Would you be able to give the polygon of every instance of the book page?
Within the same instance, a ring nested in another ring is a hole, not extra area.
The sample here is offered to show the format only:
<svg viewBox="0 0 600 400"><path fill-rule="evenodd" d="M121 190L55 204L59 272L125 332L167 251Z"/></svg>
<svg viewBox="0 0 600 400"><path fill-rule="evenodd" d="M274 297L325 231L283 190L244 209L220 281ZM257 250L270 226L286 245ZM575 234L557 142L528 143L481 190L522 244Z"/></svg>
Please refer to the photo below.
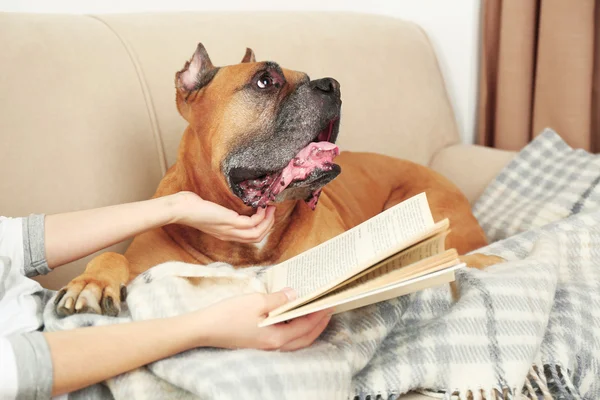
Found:
<svg viewBox="0 0 600 400"><path fill-rule="evenodd" d="M363 282L369 279L383 275L397 269L404 267L435 255L444 252L445 248L445 240L450 230L438 234L415 245L380 262L360 273L343 282L332 290L346 285L356 280L360 280Z"/></svg>
<svg viewBox="0 0 600 400"><path fill-rule="evenodd" d="M370 268L367 266L352 272L319 288L305 296L300 297L293 301L285 304L270 312L271 316L277 315L291 309L299 306L319 297L346 282L354 276L361 273L363 271ZM412 239L404 245L400 246L397 251L392 251L388 255L381 257L370 264L374 264L379 261L388 258L403 249L409 248L426 238L434 236L443 232L448 231L449 221L446 219L437 223L426 233ZM268 281L272 284L274 274L270 274ZM273 272L274 267L269 270L269 274Z"/></svg>
<svg viewBox="0 0 600 400"><path fill-rule="evenodd" d="M340 287L325 297L343 294L347 295L376 289L380 287L384 287L390 284L410 279L430 273L439 270L441 265L451 262L455 264L459 263L458 256L454 248L439 254L434 255L403 268L384 268L388 271L384 273L379 269L375 270L367 274L351 283Z"/></svg>
<svg viewBox="0 0 600 400"><path fill-rule="evenodd" d="M310 299L313 301L326 295L353 282L358 281L363 282L388 273L392 271L412 264L440 253L444 252L445 248L445 239L450 231L447 230L412 246L405 250L395 254L370 267L335 286Z"/></svg>
<svg viewBox="0 0 600 400"><path fill-rule="evenodd" d="M383 212L346 232L331 239L312 249L273 267L272 286L268 289L271 292L280 290L285 287L291 287L296 290L299 299L328 284L346 276L356 273L381 259L401 250L403 246L408 245L410 240L415 238L434 226L433 220L425 193L421 193Z"/></svg>
<svg viewBox="0 0 600 400"><path fill-rule="evenodd" d="M351 310L411 293L451 282L455 280L455 271L465 266L464 264L457 263L456 259L439 265L435 271L400 281L381 287L369 288L365 285L359 286L354 290L343 290L339 292L332 293L322 298L276 316L270 316L260 323L259 327L267 326L302 316L328 308L334 308L334 314Z"/></svg>

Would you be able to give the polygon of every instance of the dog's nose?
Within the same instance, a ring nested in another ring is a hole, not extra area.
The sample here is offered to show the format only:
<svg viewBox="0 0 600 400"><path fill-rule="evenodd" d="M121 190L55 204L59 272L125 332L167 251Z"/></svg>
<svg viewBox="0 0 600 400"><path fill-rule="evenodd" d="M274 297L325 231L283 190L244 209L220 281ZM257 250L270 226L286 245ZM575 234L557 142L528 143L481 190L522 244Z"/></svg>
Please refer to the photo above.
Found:
<svg viewBox="0 0 600 400"><path fill-rule="evenodd" d="M332 92L339 93L339 89L340 85L339 82L332 78L323 78L310 82L310 84L313 88L327 93Z"/></svg>

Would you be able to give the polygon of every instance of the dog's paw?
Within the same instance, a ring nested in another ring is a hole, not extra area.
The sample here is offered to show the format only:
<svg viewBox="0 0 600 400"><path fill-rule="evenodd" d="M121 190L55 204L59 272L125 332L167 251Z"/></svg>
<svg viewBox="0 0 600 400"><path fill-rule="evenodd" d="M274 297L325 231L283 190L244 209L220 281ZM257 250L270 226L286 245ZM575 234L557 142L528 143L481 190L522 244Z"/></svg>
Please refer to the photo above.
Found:
<svg viewBox="0 0 600 400"><path fill-rule="evenodd" d="M100 314L110 316L117 316L121 310L121 302L125 300L126 294L126 286L120 282L112 282L105 279L99 279L86 273L72 280L67 286L61 289L57 295L54 302L57 314L62 317L68 316L77 313L87 313Z"/></svg>
<svg viewBox="0 0 600 400"><path fill-rule="evenodd" d="M468 267L475 268L482 270L492 265L493 265L505 262L503 258L497 256L491 255L479 254L475 254L459 256L460 261L465 263Z"/></svg>
<svg viewBox="0 0 600 400"><path fill-rule="evenodd" d="M55 305L57 314L62 317L78 313L92 313L110 316L117 316L121 310L121 302L125 300L126 293L125 285L129 277L129 262L122 254L108 252L101 254L90 261L82 275L74 279L66 286L60 290L55 299Z"/></svg>

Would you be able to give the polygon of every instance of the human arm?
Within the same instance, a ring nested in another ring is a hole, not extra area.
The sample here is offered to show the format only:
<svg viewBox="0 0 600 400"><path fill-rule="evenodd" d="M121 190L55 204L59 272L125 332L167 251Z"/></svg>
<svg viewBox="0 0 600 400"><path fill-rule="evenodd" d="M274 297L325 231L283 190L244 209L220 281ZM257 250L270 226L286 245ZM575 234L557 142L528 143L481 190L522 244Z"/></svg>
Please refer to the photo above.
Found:
<svg viewBox="0 0 600 400"><path fill-rule="evenodd" d="M45 216L45 248L47 264L51 269L88 255L145 231L172 223L180 223L203 231L221 239L244 242L259 242L268 233L274 222L273 216L274 208L260 209L251 217L240 215L233 211L202 199L192 192L181 192L175 194L143 201L74 212Z"/></svg>
<svg viewBox="0 0 600 400"><path fill-rule="evenodd" d="M47 344L45 357L50 357L53 377L52 394L56 395L76 390L107 379L157 360L197 347L246 348L289 351L309 346L322 332L330 321L330 310L324 311L296 319L287 324L279 324L263 328L256 327L269 312L288 301L285 291L271 294L252 294L231 298L204 309L176 317L105 326L83 328L67 331L35 333L29 335L42 335ZM43 348L31 353L33 358L45 355ZM38 379L42 379L45 374L38 372ZM42 359L34 361L39 365L44 363Z"/></svg>

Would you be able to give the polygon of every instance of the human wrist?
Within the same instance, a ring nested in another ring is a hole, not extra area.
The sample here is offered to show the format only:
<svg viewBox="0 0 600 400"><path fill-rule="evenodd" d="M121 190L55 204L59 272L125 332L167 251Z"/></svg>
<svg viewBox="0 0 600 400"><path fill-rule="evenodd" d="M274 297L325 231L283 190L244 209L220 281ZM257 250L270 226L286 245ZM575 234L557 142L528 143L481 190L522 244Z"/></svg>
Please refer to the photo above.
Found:
<svg viewBox="0 0 600 400"><path fill-rule="evenodd" d="M186 350L201 347L220 347L216 341L217 333L214 325L209 321L209 317L205 311L205 309L193 312L187 313L176 317L174 322L176 329L181 335L180 340Z"/></svg>
<svg viewBox="0 0 600 400"><path fill-rule="evenodd" d="M162 207L165 218L165 224L169 224L180 223L184 219L186 203L189 203L187 198L190 193L188 192L178 192L156 199L162 201Z"/></svg>

